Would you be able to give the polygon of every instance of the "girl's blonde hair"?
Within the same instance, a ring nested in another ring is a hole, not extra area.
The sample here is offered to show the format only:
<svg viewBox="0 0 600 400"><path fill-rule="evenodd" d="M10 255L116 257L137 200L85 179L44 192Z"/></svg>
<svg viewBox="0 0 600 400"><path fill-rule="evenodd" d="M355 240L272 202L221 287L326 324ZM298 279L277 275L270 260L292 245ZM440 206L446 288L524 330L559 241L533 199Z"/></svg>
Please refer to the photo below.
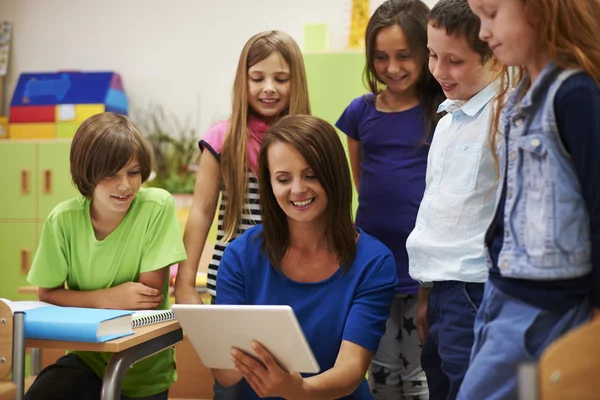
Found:
<svg viewBox="0 0 600 400"><path fill-rule="evenodd" d="M537 33L541 47L558 66L565 69L581 69L600 84L600 0L579 0L575 1L555 0L523 0L525 18ZM507 94L505 90L497 99L496 108L492 125L493 141L499 129L501 110L506 101ZM514 72L515 77L511 82L514 87L524 76L526 71L523 66L518 66ZM503 81L504 87L508 87L508 77L504 77Z"/></svg>
<svg viewBox="0 0 600 400"><path fill-rule="evenodd" d="M251 112L248 101L248 69L268 57L274 52L281 56L288 64L290 69L290 91L289 104L282 114L310 114L310 110L306 77L302 54L297 44L292 37L282 31L266 31L253 36L245 45L240 55L233 87L232 100L232 113L223 146L221 157L222 176L228 198L228 204L224 212L223 221L224 241L228 241L235 236L243 215L245 199L248 189L247 171L250 166L248 160L248 142L249 138L248 123L248 117Z"/></svg>

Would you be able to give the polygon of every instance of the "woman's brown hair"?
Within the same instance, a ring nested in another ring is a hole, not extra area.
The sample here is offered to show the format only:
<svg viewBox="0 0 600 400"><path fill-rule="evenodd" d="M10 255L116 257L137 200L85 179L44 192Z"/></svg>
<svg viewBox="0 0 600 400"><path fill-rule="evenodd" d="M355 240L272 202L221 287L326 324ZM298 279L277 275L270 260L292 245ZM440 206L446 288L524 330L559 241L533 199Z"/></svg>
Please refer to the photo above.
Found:
<svg viewBox="0 0 600 400"><path fill-rule="evenodd" d="M342 144L336 131L330 124L319 118L306 115L290 115L282 118L269 129L264 138L259 155L258 169L259 173L259 190L261 201L261 216L264 229L263 234L262 248L268 256L273 266L279 269L290 244L290 237L287 216L279 205L273 191L268 156L269 148L275 143L286 143L294 147L307 162L327 195L327 206L325 211L326 227L326 235L330 249L347 270L356 256L356 231L353 224L351 207L352 201L352 186L348 164Z"/></svg>

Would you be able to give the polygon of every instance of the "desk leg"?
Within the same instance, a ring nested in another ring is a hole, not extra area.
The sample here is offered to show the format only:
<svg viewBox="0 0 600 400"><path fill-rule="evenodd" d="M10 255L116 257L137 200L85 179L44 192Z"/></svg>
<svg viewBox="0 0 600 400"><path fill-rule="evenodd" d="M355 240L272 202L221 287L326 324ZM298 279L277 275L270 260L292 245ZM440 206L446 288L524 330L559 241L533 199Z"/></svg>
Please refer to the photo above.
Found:
<svg viewBox="0 0 600 400"><path fill-rule="evenodd" d="M42 360L42 349L40 348L32 348L30 351L30 375L32 376L36 376L41 372Z"/></svg>
<svg viewBox="0 0 600 400"><path fill-rule="evenodd" d="M118 353L113 354L107 366L103 381L101 393L101 400L119 400L121 395L121 388L124 377L128 369L132 364L159 352L180 342L183 338L183 332L181 328L135 346Z"/></svg>
<svg viewBox="0 0 600 400"><path fill-rule="evenodd" d="M15 384L17 389L15 400L22 400L24 395L24 384L25 362L25 348L24 325L24 320L25 314L22 312L15 312L13 318L13 350L12 373L12 380Z"/></svg>

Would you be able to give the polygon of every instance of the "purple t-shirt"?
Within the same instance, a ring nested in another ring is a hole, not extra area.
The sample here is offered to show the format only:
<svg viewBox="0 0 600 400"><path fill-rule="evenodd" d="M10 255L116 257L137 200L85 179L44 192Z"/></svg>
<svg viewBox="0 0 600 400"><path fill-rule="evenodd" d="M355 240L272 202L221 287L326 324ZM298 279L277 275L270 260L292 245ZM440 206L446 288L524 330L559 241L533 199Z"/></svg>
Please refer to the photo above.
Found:
<svg viewBox="0 0 600 400"><path fill-rule="evenodd" d="M418 209L424 193L428 148L423 142L425 135L425 126L422 107L418 106L402 112L381 112L376 109L372 94L354 99L343 113L335 125L349 137L360 142L362 151L361 174L358 200L359 204L356 217L356 225L385 244L394 255L398 277L397 293L406 294L415 294L419 285L408 275L408 258L405 245L408 236L414 227Z"/></svg>

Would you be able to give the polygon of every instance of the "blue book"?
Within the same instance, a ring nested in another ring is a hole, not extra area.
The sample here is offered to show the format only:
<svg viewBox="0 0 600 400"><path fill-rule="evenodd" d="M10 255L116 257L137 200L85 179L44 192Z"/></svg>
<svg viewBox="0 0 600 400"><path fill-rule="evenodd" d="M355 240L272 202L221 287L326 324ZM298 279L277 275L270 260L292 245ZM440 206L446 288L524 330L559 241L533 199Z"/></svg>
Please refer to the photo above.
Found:
<svg viewBox="0 0 600 400"><path fill-rule="evenodd" d="M59 340L85 342L104 342L133 334L132 325L132 317L133 311L67 307L49 305L25 310L25 338L32 339Z"/></svg>

